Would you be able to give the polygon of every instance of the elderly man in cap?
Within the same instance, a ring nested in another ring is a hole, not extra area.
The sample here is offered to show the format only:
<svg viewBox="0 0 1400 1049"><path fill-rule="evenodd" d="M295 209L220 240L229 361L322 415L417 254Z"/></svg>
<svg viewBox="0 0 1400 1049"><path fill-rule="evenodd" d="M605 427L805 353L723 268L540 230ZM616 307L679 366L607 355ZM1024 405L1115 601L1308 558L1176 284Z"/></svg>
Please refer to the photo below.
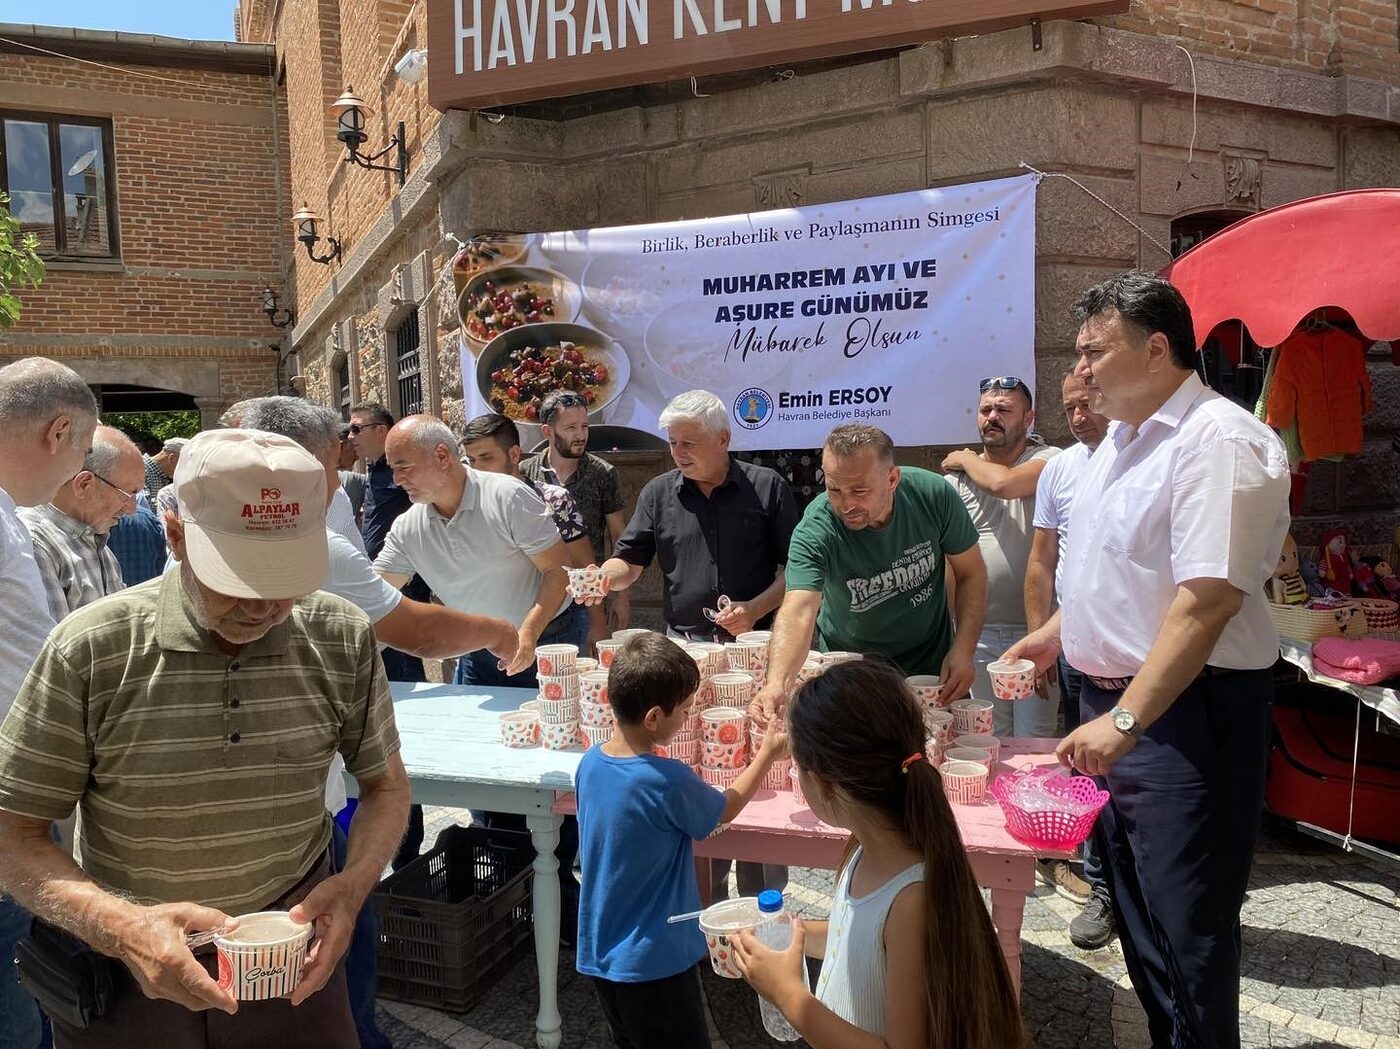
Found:
<svg viewBox="0 0 1400 1049"><path fill-rule="evenodd" d="M155 500L160 492L174 480L180 455L187 442L186 438L171 438L164 442L160 452L153 456L142 455L145 472L145 488L149 499Z"/></svg>
<svg viewBox="0 0 1400 1049"><path fill-rule="evenodd" d="M341 960L362 903L398 844L409 796L387 687L368 619L344 600L315 591L327 574L326 470L286 437L253 431L211 431L190 440L177 469L179 512L165 521L179 569L74 612L49 636L0 731L0 887L36 914L35 931L19 947L20 966L52 1017L58 1049L121 1049L126 1046L343 1048L356 1042ZM299 984L286 999L237 1002L207 948L189 948L189 934L233 927L238 914L290 909L292 921L314 923L316 936ZM361 793L344 870L332 869L330 818L323 805L325 777L337 751L359 783ZM111 978L111 993L86 1015L63 1006L87 971ZM49 823L77 808L82 814L77 863L49 841ZM45 977L64 942L85 954L90 967L58 985Z"/></svg>
<svg viewBox="0 0 1400 1049"><path fill-rule="evenodd" d="M81 607L124 588L125 584L117 558L107 544L108 535L124 514L135 511L137 494L142 491L143 467L139 451L125 435L111 427L99 426L94 433L92 447L79 471L65 483L48 503L19 511L32 536L36 561L46 590L50 613L56 622Z"/></svg>

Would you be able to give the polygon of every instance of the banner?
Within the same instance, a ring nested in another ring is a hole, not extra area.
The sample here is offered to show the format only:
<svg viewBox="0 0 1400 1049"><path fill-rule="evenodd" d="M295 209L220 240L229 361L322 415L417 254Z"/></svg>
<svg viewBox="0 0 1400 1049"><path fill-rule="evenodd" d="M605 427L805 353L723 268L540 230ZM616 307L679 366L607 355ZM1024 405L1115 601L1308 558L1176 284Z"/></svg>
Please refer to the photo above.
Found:
<svg viewBox="0 0 1400 1049"><path fill-rule="evenodd" d="M551 389L572 389L588 400L591 422L659 433L658 414L672 396L698 387L712 391L729 407L734 450L813 448L839 423L866 422L886 430L899 445L975 443L978 382L988 376L1016 375L1034 389L1034 175L793 209L659 224L556 233L478 237L454 259L466 417L499 410L523 424L535 422L539 403Z"/></svg>

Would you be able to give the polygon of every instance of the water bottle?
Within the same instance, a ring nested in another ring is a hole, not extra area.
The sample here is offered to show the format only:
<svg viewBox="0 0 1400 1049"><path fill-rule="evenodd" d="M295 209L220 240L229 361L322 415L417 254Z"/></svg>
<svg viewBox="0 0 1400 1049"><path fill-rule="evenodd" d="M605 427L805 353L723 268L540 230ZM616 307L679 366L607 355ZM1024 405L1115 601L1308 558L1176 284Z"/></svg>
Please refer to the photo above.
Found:
<svg viewBox="0 0 1400 1049"><path fill-rule="evenodd" d="M785 912L782 892L769 889L759 893L758 904L761 917L756 930L756 938L766 946L777 951L784 951L789 948L792 938L791 917ZM766 1032L773 1038L780 1041L796 1041L800 1036L774 1004L759 995L761 1018Z"/></svg>

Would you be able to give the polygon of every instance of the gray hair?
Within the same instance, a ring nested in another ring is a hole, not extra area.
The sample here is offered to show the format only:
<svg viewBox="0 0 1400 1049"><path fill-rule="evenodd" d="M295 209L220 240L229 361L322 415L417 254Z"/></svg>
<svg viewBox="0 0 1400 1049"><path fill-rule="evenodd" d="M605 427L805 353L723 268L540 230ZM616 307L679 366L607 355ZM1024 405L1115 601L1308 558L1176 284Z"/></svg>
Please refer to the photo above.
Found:
<svg viewBox="0 0 1400 1049"><path fill-rule="evenodd" d="M162 453L179 453L188 442L187 438L169 438L162 444Z"/></svg>
<svg viewBox="0 0 1400 1049"><path fill-rule="evenodd" d="M665 431L678 422L695 422L714 435L719 435L730 432L729 417L723 401L714 393L704 390L692 390L674 397L665 407L659 417L659 427Z"/></svg>
<svg viewBox="0 0 1400 1049"><path fill-rule="evenodd" d="M242 418L250 406L262 398L251 398L238 401L231 405L219 416L218 421L220 425L226 428L240 428Z"/></svg>
<svg viewBox="0 0 1400 1049"><path fill-rule="evenodd" d="M295 441L320 462L339 452L339 417L329 409L297 397L285 396L268 396L246 402L238 428L274 433Z"/></svg>
<svg viewBox="0 0 1400 1049"><path fill-rule="evenodd" d="M66 415L75 420L95 420L98 410L95 397L86 382L72 369L52 359L31 357L18 360L0 369L0 427L9 430L41 425L46 427L57 417Z"/></svg>
<svg viewBox="0 0 1400 1049"><path fill-rule="evenodd" d="M124 454L140 455L134 444L122 431L106 426L98 426L94 432L91 449L84 459L82 469L107 479Z"/></svg>
<svg viewBox="0 0 1400 1049"><path fill-rule="evenodd" d="M460 453L458 441L450 428L441 420L429 415L414 415L401 420L399 431L425 451L433 453L439 445L447 447L455 460Z"/></svg>

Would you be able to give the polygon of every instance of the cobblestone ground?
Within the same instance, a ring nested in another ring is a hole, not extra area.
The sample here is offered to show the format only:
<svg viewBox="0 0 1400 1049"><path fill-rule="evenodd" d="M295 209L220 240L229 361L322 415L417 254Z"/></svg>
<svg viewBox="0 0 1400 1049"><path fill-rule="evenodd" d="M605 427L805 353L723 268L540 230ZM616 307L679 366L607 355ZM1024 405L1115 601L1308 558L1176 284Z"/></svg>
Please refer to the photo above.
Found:
<svg viewBox="0 0 1400 1049"><path fill-rule="evenodd" d="M1245 956L1241 998L1244 1047L1359 1047L1363 1049L1400 1049L1400 879L1394 870L1273 826L1261 837L1243 916ZM1066 930L1077 906L1039 887L1028 902L1023 929L1023 1016L1038 1049L1148 1049L1144 1017L1129 984L1117 942L1098 952L1082 952L1071 945ZM452 1014L385 1000L380 1003L380 1024L397 1049L523 1049L534 1045L533 1026L537 1000L534 958L532 953L506 972L482 1002L466 1014ZM715 1049L777 1046L763 1033L754 997L745 984L705 975ZM571 951L560 952L560 1006L564 1021L563 1049L606 1049L611 1043L587 982L574 973ZM801 914L826 917L834 876L826 871L794 869L792 897ZM429 844L441 828L469 817L452 809L427 810Z"/></svg>

